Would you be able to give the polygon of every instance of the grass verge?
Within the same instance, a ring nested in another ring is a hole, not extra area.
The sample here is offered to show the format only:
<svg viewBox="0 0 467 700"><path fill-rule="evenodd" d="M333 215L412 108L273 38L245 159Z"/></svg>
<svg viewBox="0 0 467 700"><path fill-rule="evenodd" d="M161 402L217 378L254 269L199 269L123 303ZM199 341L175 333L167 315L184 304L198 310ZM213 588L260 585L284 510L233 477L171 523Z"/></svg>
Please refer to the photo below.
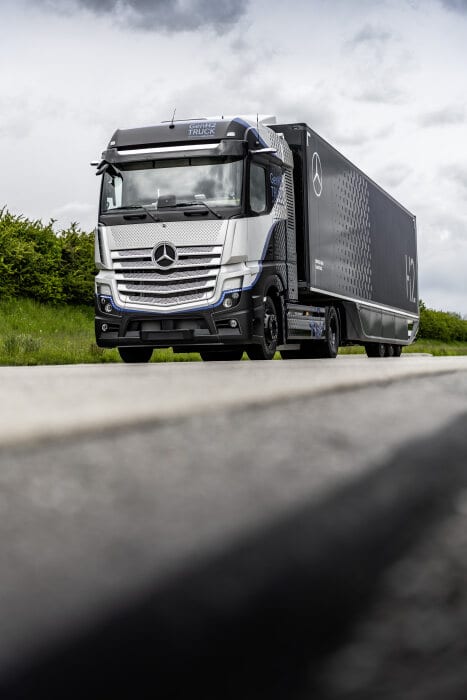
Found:
<svg viewBox="0 0 467 700"><path fill-rule="evenodd" d="M94 335L94 313L92 308L85 306L56 306L40 303L30 299L0 301L0 365L34 365L121 362L117 349L108 350L100 348L96 345ZM467 355L467 343L459 342L445 343L441 341L420 339L403 351L406 352L430 353L434 355ZM200 361L199 353L174 354L171 349L154 351L152 362L191 361ZM355 354L365 352L361 346L340 349L341 354ZM280 359L278 352L275 358Z"/></svg>
<svg viewBox="0 0 467 700"><path fill-rule="evenodd" d="M437 340L425 339L416 339L412 345L404 347L403 354L416 353L428 353L434 356L461 355L467 355L467 343L457 341L445 342ZM365 351L362 345L346 347L340 349L339 354L363 354Z"/></svg>
<svg viewBox="0 0 467 700"><path fill-rule="evenodd" d="M103 349L96 346L94 334L94 310L86 306L51 305L40 303L30 299L0 301L0 365L34 365L121 362L117 349ZM174 355L171 349L154 351L152 361L159 362L184 361L200 361L198 353Z"/></svg>

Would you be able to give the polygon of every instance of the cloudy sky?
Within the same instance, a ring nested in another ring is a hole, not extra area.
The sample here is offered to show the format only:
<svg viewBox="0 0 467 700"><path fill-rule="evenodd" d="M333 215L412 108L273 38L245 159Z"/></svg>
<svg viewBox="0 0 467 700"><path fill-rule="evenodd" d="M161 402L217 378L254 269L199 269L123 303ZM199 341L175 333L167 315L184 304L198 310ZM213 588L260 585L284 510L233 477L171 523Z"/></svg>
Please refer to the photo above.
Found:
<svg viewBox="0 0 467 700"><path fill-rule="evenodd" d="M88 163L99 156L115 128L145 125L170 118L175 107L178 119L219 114L276 114L279 121L305 121L418 216L420 295L430 307L467 313L467 0L187 0L0 0L0 205L32 218L57 219L57 229L77 220L86 231L95 227L98 181Z"/></svg>

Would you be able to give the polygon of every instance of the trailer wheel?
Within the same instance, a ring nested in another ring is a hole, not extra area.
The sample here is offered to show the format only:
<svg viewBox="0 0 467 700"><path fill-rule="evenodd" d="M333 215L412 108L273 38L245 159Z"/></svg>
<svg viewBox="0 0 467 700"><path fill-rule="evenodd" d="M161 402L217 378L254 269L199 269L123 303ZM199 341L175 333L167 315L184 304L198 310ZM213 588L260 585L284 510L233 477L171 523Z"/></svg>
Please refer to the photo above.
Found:
<svg viewBox="0 0 467 700"><path fill-rule="evenodd" d="M153 352L153 348L143 347L118 347L118 351L123 362L128 363L146 363L150 361Z"/></svg>
<svg viewBox="0 0 467 700"><path fill-rule="evenodd" d="M241 360L244 352L243 348L233 348L229 350L204 350L199 352L202 360L206 362L213 361L236 361Z"/></svg>
<svg viewBox="0 0 467 700"><path fill-rule="evenodd" d="M394 345L393 347L394 353L394 357L400 357L402 353L402 345Z"/></svg>
<svg viewBox="0 0 467 700"><path fill-rule="evenodd" d="M271 296L266 296L264 303L263 320L263 327L262 340L260 344L247 346L246 351L250 360L270 360L274 357L277 347L277 343L279 335L279 322L277 310L273 300Z"/></svg>
<svg viewBox="0 0 467 700"><path fill-rule="evenodd" d="M369 343L365 345L366 353L368 357L386 357L386 345L383 343Z"/></svg>
<svg viewBox="0 0 467 700"><path fill-rule="evenodd" d="M389 357L393 357L395 353L394 352L394 346L390 344L387 344L385 350L386 348L386 356Z"/></svg>

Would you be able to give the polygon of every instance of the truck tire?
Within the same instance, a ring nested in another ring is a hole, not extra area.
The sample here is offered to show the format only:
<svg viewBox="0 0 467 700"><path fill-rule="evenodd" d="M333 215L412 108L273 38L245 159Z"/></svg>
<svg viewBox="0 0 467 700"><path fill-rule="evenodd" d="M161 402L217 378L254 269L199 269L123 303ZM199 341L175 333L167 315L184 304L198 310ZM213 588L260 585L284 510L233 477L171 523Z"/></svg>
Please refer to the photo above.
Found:
<svg viewBox="0 0 467 700"><path fill-rule="evenodd" d="M277 344L279 333L279 320L276 306L271 296L267 295L264 302L263 313L263 329L261 344L251 345L246 348L246 351L250 360L269 360L273 359L277 348Z"/></svg>
<svg viewBox="0 0 467 700"><path fill-rule="evenodd" d="M340 341L340 327L338 314L334 306L327 307L326 313L325 340L308 341L307 343L302 343L300 351L300 356L307 359L320 358L335 358L338 353Z"/></svg>
<svg viewBox="0 0 467 700"><path fill-rule="evenodd" d="M376 357L386 357L386 345L383 343L368 343L365 345L365 349L367 356L371 358Z"/></svg>
<svg viewBox="0 0 467 700"><path fill-rule="evenodd" d="M394 345L393 347L394 353L394 357L400 357L402 353L403 346L401 345Z"/></svg>
<svg viewBox="0 0 467 700"><path fill-rule="evenodd" d="M148 363L150 360L153 352L153 348L141 347L118 347L118 351L123 362L128 363Z"/></svg>
<svg viewBox="0 0 467 700"><path fill-rule="evenodd" d="M241 360L243 355L244 349L242 348L233 348L229 350L204 350L199 352L202 360L206 362L213 361L236 361Z"/></svg>

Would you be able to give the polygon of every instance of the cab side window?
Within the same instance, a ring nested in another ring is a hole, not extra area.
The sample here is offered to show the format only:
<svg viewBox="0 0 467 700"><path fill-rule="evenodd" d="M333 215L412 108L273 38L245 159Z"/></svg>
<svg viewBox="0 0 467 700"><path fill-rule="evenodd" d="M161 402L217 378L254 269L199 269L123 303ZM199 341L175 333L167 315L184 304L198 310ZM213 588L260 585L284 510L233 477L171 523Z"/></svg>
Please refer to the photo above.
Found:
<svg viewBox="0 0 467 700"><path fill-rule="evenodd" d="M264 213L267 205L266 194L266 171L264 167L255 163L251 163L250 170L250 185L249 189L250 207L252 211L257 214Z"/></svg>

